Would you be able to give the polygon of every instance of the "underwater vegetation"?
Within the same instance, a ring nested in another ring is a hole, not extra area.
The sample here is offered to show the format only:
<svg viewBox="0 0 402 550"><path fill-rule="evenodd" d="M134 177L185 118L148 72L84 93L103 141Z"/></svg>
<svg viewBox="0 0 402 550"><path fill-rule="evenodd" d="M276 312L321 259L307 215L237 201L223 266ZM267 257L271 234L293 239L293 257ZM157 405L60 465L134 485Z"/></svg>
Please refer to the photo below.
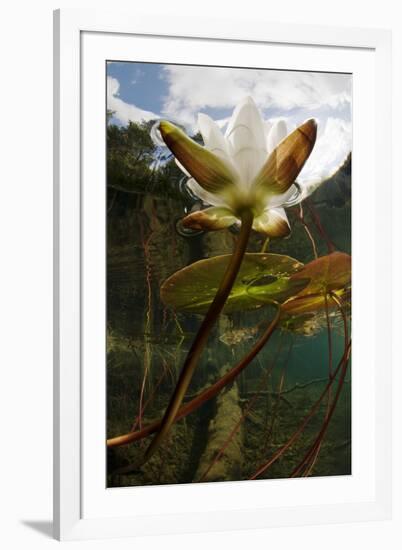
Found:
<svg viewBox="0 0 402 550"><path fill-rule="evenodd" d="M134 170L133 182L124 182L124 170L116 167L129 149L129 135L120 136L114 127L108 142L108 178L110 182L108 225L108 486L350 474L350 378L348 374L351 352L350 155L334 173L308 178L302 172L317 139L317 121L310 119L288 134L286 123L264 121L251 97L237 105L224 135L214 121L204 114L199 115L200 140L188 137L182 129L165 120L143 128L143 164ZM155 169L148 133L158 133L159 143L164 143L173 156L161 169ZM130 127L136 143L142 128Z"/></svg>

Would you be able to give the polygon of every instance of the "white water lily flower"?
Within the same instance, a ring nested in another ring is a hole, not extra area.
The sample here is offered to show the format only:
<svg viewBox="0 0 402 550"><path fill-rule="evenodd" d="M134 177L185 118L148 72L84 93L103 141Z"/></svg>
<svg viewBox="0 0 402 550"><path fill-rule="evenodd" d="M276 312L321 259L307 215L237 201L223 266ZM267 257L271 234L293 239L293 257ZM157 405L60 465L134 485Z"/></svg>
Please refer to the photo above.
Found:
<svg viewBox="0 0 402 550"><path fill-rule="evenodd" d="M253 214L253 229L273 237L284 237L291 231L284 207L296 203L295 194L299 195L294 183L313 149L316 138L317 126L314 119L310 119L288 135L285 121L264 122L253 100L249 96L235 108L224 135L216 123L206 114L198 114L198 126L204 142L204 147L198 144L188 137L177 127L166 121L161 121L158 126L163 139L176 158L181 169L190 178L187 184L194 194L211 207L191 213L183 219L183 226L195 229L218 230L229 226L239 221L243 212L249 209Z"/></svg>

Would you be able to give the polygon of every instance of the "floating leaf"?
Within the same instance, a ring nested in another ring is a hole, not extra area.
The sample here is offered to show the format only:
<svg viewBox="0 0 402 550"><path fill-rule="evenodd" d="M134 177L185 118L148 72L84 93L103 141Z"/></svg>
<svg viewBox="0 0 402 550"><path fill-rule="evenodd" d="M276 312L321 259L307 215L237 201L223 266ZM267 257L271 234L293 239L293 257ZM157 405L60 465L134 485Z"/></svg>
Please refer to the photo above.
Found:
<svg viewBox="0 0 402 550"><path fill-rule="evenodd" d="M307 264L290 278L292 282L309 279L309 283L304 289L299 292L297 299L292 300L283 306L283 311L290 315L297 315L311 312L314 313L325 308L325 296L331 291L336 293L339 297L348 294L351 283L351 257L345 253L335 252L325 256L321 257ZM332 308L336 307L333 301L328 298L328 307Z"/></svg>
<svg viewBox="0 0 402 550"><path fill-rule="evenodd" d="M224 313L228 313L241 310L258 308L272 300L280 301L297 293L306 283L299 280L291 281L290 276L302 268L303 264L293 258L279 254L249 253L244 256L242 264L235 282L224 308ZM179 310L204 314L213 300L229 261L231 255L223 255L198 261L180 270L167 279L161 287L161 299L167 305ZM261 286L255 284L260 280Z"/></svg>
<svg viewBox="0 0 402 550"><path fill-rule="evenodd" d="M287 299L296 295L309 284L310 280L306 278L292 279L289 277L282 277L275 280L270 276L263 276L249 284L246 290L249 296L261 303L269 303L275 300L279 302L283 302Z"/></svg>

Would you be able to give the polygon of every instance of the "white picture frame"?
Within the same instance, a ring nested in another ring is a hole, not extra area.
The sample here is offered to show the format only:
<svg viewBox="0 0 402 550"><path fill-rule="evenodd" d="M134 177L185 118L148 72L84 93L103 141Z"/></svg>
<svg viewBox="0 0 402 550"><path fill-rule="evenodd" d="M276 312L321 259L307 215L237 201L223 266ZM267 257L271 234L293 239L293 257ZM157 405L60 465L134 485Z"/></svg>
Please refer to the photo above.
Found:
<svg viewBox="0 0 402 550"><path fill-rule="evenodd" d="M233 19L149 17L97 11L59 10L54 13L54 199L55 281L54 344L54 536L60 540L252 528L368 520L389 518L391 511L391 283L391 246L387 237L391 232L391 221L388 210L381 207L380 198L391 195L390 123L391 36L388 31L277 24L259 20L245 28L242 21ZM236 51L239 66L249 66L248 55L267 48L276 55L275 68L285 67L291 51L292 67L332 71L346 69L356 74L354 105L353 181L357 183L353 201L353 306L358 322L353 321L353 432L355 461L351 478L257 481L107 490L104 481L104 418L99 421L104 405L104 347L102 337L104 301L98 299L104 292L105 279L99 267L104 266L104 186L94 187L94 182L104 181L104 164L98 155L104 146L104 87L100 90L100 63L108 59L132 59L136 41L141 41L142 61L153 60L165 62L168 49L171 57L201 63L206 59L208 44L214 44L214 56L226 59ZM162 59L160 43L167 45ZM366 299L368 292L371 298L369 307Z"/></svg>

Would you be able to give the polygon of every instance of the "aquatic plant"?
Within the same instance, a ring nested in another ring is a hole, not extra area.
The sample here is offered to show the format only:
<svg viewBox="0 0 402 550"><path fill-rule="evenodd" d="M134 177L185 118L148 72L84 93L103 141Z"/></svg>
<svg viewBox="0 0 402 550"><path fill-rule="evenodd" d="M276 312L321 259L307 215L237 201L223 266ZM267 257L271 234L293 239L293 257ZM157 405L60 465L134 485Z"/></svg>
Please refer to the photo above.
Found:
<svg viewBox="0 0 402 550"><path fill-rule="evenodd" d="M282 301L295 294L310 282L310 278L291 279L291 276L303 268L303 264L297 260L288 256L268 253L246 253L222 312L226 314L239 311L256 309L273 300ZM230 259L230 255L220 255L195 262L171 275L162 285L160 291L161 299L165 305L180 311L191 313L205 314L213 301L218 285L226 270Z"/></svg>
<svg viewBox="0 0 402 550"><path fill-rule="evenodd" d="M348 328L347 319L337 295L332 291L328 294L338 307L343 319L344 327L344 351L334 372L330 377L323 391L313 406L304 418L297 429L283 446L271 456L269 460L261 466L258 469L249 479L256 479L270 468L294 443L314 416L325 397L329 396L332 387L335 382L337 374L339 374L338 386L332 403L328 402L329 406L322 426L313 443L310 448L297 467L291 472L291 477L298 475L307 464L310 472L318 454L320 446L336 407L344 384L350 357L351 347L351 341L348 335Z"/></svg>
<svg viewBox="0 0 402 550"><path fill-rule="evenodd" d="M263 120L252 98L248 97L235 108L224 136L216 123L205 114L198 114L198 124L204 143L203 147L190 138L179 128L167 121L159 122L159 130L163 139L176 158L177 163L189 178L187 184L193 193L212 207L189 214L183 221L183 226L195 229L218 230L240 222L244 211L250 211L253 217L252 228L271 237L284 237L291 231L284 207L301 201L313 191L313 182L306 182L296 187L294 183L314 147L317 131L316 120L310 119L288 135L285 122L281 121L272 124Z"/></svg>
<svg viewBox="0 0 402 550"><path fill-rule="evenodd" d="M275 315L252 348L239 362L223 376L184 405L179 408L173 422L178 421L194 411L207 401L211 399L240 374L262 350L278 327L287 327L291 318L295 323L306 316L304 309L308 308L310 316L320 312L327 306L325 296L330 296L334 306L345 315L343 307L338 298L344 296L351 283L351 258L347 254L336 252L312 261L304 266L289 257L270 254L247 254L239 276L239 287L235 286L232 301L228 298L228 307L233 311L246 308L248 299L248 306L260 302L260 306L275 307ZM163 294L165 301L179 310L187 310L192 307L198 312L206 310L211 302L211 298L195 303L189 303L186 299L191 282L203 273L209 276L208 281L213 289L219 278L219 272L215 267L221 265L226 256L203 260L181 270L166 281L164 285L169 288L169 282L175 281L174 292ZM263 281L272 273L275 264L271 261L261 264L265 267L256 271L256 265L260 266L260 257L275 257L281 269L282 277L288 281L294 293L280 303L274 299L275 294L267 289L269 285L257 285L253 288L260 289L260 296L256 291L253 296L244 291L244 279L247 283L247 273L253 274L251 280L254 286L259 279ZM124 445L140 440L160 430L163 421L156 421L139 430L109 439L107 443L109 447ZM345 366L349 357L350 347L344 320L345 350L338 366L335 370L328 386L313 411L312 416L334 382L336 374ZM286 265L288 269L293 265L294 274L286 273ZM311 418L310 416L298 433L298 435ZM207 268L211 263L211 270ZM290 443L283 452L289 447Z"/></svg>
<svg viewBox="0 0 402 550"><path fill-rule="evenodd" d="M199 229L221 229L240 221L241 227L237 242L213 299L185 360L177 385L165 413L160 430L145 453L145 461L154 453L169 430L178 411L213 326L228 298L242 263L252 228L271 236L284 237L291 231L283 206L290 197L289 191L303 167L314 146L317 129L315 120L310 119L278 143L272 150L268 151L262 118L252 99L247 97L235 110L228 126L226 141L210 119L201 117L200 129L208 144L203 147L187 136L181 129L167 121L160 121L159 128L162 138L183 168L194 180L193 186L198 184L198 192L218 206L190 214L183 221L184 226Z"/></svg>
<svg viewBox="0 0 402 550"><path fill-rule="evenodd" d="M167 121L159 121L159 131L162 139L175 157L177 163L189 179L187 185L208 207L189 214L182 220L183 226L191 229L211 231L223 229L236 224L240 229L232 254L213 257L198 261L174 273L161 285L161 299L165 305L178 311L205 315L184 362L177 384L162 419L146 426L140 426L143 410L141 402L137 421L131 433L108 440L108 447L124 445L156 433L141 462L147 461L156 451L174 423L184 417L215 396L244 370L263 348L278 327L294 330L314 321L325 310L328 323L328 309L340 304L339 299L347 295L350 289L350 256L336 252L318 258L315 243L300 210L300 218L313 245L315 260L305 265L291 257L277 254L247 253L248 240L253 229L270 237L286 237L291 230L284 208L299 204L313 192L325 179L324 175L312 178L299 176L314 146L317 132L316 122L311 118L288 135L285 123L280 121L273 124L263 120L252 99L248 98L237 105L224 136L215 122L206 115L200 113L198 121L204 146L191 139L178 127ZM227 373L184 405L183 399L215 322L220 314L264 307L275 308L274 316L250 351ZM319 434L307 459L311 463L318 454L323 434ZM334 399L333 408L329 407L325 421L327 426L337 402ZM344 369L346 350L343 361L335 372ZM330 392L332 381L322 399Z"/></svg>

